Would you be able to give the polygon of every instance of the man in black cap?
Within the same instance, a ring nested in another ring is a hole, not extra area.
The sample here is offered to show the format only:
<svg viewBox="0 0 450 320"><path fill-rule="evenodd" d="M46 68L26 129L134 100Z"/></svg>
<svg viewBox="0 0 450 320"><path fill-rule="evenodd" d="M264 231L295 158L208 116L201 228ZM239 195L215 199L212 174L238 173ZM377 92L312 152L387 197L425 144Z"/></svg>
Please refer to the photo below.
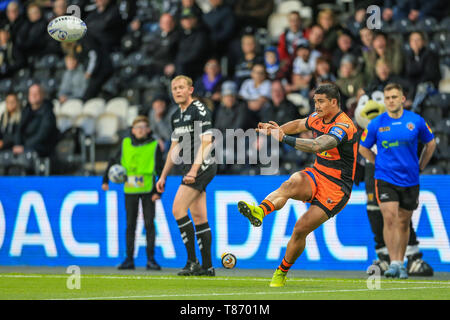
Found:
<svg viewBox="0 0 450 320"><path fill-rule="evenodd" d="M198 18L192 9L187 8L182 11L180 18L180 24L182 28L182 32L181 39L179 43L178 51L175 60L175 73L178 75L183 74L195 79L201 75L204 63L206 62L208 51L210 47L210 41L207 32L201 24L199 24Z"/></svg>

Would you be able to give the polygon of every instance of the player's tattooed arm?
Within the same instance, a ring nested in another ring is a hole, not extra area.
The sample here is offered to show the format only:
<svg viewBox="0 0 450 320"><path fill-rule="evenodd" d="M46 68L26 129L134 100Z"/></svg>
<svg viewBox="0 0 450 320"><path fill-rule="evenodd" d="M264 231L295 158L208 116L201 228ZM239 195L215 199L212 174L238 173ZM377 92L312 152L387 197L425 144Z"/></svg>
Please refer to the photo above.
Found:
<svg viewBox="0 0 450 320"><path fill-rule="evenodd" d="M284 135L281 141L290 144L288 141L291 138L295 139L295 144L296 145L292 146L301 151L312 153L318 153L335 148L338 144L336 139L329 135L323 135L314 139L306 139L290 137L286 135Z"/></svg>

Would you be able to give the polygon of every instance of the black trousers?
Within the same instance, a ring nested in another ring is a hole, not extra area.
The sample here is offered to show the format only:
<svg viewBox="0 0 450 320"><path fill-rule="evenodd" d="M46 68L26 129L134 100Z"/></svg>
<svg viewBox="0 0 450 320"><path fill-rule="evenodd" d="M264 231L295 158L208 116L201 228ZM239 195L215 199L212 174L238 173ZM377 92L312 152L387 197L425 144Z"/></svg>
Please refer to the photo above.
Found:
<svg viewBox="0 0 450 320"><path fill-rule="evenodd" d="M133 259L135 246L136 227L139 207L139 199L142 203L144 223L146 231L146 251L148 260L153 260L154 256L155 236L155 227L154 223L155 213L155 204L151 199L152 193L147 193L145 194L125 194L125 204L127 221L126 234L126 253L128 259Z"/></svg>

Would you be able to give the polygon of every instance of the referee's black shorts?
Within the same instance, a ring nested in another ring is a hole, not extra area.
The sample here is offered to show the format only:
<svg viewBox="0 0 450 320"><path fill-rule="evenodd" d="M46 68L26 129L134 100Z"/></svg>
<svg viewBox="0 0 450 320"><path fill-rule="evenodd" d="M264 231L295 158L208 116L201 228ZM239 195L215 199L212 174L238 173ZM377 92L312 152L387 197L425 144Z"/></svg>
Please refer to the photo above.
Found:
<svg viewBox="0 0 450 320"><path fill-rule="evenodd" d="M194 183L190 184L187 184L183 182L180 184L185 185L191 187L201 192L206 191L207 184L208 185L212 180L217 172L217 164L213 164L209 165L204 171L200 171L197 176Z"/></svg>
<svg viewBox="0 0 450 320"><path fill-rule="evenodd" d="M383 180L376 179L375 182L376 196L378 203L383 202L399 202L399 207L406 210L411 211L417 209L419 202L419 196L420 186L418 185L413 186L409 187L403 187L394 185Z"/></svg>

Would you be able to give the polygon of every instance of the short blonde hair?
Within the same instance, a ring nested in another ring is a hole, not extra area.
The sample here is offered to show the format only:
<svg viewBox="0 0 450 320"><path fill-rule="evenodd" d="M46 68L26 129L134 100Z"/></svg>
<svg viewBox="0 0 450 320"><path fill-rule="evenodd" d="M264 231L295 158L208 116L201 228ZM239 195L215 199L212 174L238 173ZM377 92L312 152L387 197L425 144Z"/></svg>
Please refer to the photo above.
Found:
<svg viewBox="0 0 450 320"><path fill-rule="evenodd" d="M176 76L173 80L172 78L171 84L175 82L176 81L181 80L185 80L188 86L191 87L193 86L193 81L190 77L183 75L180 75Z"/></svg>
<svg viewBox="0 0 450 320"><path fill-rule="evenodd" d="M150 123L148 117L143 115L141 115L137 116L134 120L133 119L132 126L134 126L138 123L141 122L145 122L148 127Z"/></svg>

